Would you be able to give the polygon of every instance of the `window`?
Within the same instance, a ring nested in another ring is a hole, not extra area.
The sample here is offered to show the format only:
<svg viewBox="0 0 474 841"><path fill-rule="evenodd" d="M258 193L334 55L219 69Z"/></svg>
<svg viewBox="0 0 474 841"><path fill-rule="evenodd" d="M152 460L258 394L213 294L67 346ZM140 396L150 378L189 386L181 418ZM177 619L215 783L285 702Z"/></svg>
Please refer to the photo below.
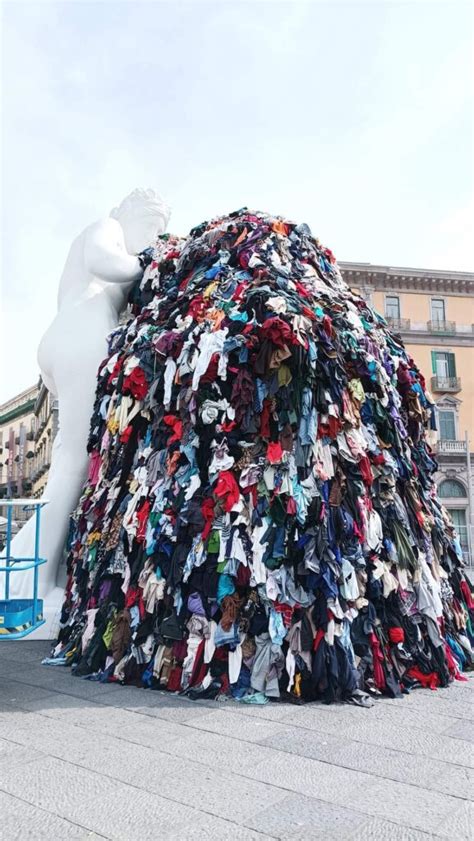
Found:
<svg viewBox="0 0 474 841"><path fill-rule="evenodd" d="M433 373L440 378L456 377L455 353L447 352L432 351L432 363Z"/></svg>
<svg viewBox="0 0 474 841"><path fill-rule="evenodd" d="M444 323L446 319L445 318L445 303L444 299L438 298L431 298L431 321L438 323Z"/></svg>
<svg viewBox="0 0 474 841"><path fill-rule="evenodd" d="M456 440L456 433L455 412L452 410L439 410L439 423L440 441L452 441Z"/></svg>
<svg viewBox="0 0 474 841"><path fill-rule="evenodd" d="M462 509L447 509L458 535L460 544L463 552L468 552L468 538L466 520L466 512Z"/></svg>
<svg viewBox="0 0 474 841"><path fill-rule="evenodd" d="M385 314L387 318L394 319L400 319L400 300L398 296L386 296L385 301Z"/></svg>
<svg viewBox="0 0 474 841"><path fill-rule="evenodd" d="M442 481L439 487L439 494L440 498L462 498L466 497L466 492L463 486L459 481L452 479L447 479Z"/></svg>

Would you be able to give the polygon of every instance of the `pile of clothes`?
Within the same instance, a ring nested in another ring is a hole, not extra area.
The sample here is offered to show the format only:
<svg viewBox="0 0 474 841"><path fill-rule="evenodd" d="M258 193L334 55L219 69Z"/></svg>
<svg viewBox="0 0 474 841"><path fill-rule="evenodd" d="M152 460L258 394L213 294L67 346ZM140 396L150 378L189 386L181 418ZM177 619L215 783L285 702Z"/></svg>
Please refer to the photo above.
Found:
<svg viewBox="0 0 474 841"><path fill-rule="evenodd" d="M445 686L474 663L474 599L464 572L461 548L449 516L437 498L433 475L438 466L426 439L436 423L434 405L421 372L384 319L344 283L332 252L313 238L307 225L244 209L196 226L185 239L164 234L141 258L147 266L131 297L131 317L110 336L108 357L100 366L89 440L90 470L69 537L68 575L60 634L50 662L71 664L77 676L253 704L279 699L300 703L317 699L370 705L375 694L399 696L417 686Z"/></svg>

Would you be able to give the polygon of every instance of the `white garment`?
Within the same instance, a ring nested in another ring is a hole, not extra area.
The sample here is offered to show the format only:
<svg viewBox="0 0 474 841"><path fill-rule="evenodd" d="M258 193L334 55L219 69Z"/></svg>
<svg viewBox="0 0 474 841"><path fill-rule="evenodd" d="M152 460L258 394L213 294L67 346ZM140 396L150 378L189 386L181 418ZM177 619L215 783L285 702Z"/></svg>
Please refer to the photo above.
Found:
<svg viewBox="0 0 474 841"><path fill-rule="evenodd" d="M202 334L200 338L199 347L199 354L196 366L194 370L192 385L193 391L197 391L201 377L205 374L209 365L212 356L216 353L220 355L223 351L223 346L229 329L225 328L224 329Z"/></svg>
<svg viewBox="0 0 474 841"><path fill-rule="evenodd" d="M166 409L168 409L171 401L172 391L172 387L177 367L175 360L168 356L165 366L164 381L165 386L164 391L164 404Z"/></svg>

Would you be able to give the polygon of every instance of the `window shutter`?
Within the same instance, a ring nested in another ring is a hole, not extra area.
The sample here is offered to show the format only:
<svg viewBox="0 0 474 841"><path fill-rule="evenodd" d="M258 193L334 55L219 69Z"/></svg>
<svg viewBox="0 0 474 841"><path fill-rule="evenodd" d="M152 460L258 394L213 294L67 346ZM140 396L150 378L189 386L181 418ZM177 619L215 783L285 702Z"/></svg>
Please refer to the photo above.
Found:
<svg viewBox="0 0 474 841"><path fill-rule="evenodd" d="M454 353L449 353L447 354L448 360L448 365L449 377L456 377L455 355Z"/></svg>
<svg viewBox="0 0 474 841"><path fill-rule="evenodd" d="M437 372L436 369L436 353L435 351L431 351L432 372L435 376Z"/></svg>

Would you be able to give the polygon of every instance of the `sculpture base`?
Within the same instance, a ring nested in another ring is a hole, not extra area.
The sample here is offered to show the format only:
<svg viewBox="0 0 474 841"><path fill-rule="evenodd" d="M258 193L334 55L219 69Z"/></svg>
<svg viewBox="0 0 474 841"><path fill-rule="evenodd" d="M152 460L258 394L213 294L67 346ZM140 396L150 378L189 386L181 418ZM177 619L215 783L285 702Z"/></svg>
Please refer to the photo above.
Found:
<svg viewBox="0 0 474 841"><path fill-rule="evenodd" d="M47 595L43 597L43 616L45 621L43 625L28 635L27 640L53 640L57 638L59 630L59 622L62 604L64 597L64 591L61 587L57 587Z"/></svg>

